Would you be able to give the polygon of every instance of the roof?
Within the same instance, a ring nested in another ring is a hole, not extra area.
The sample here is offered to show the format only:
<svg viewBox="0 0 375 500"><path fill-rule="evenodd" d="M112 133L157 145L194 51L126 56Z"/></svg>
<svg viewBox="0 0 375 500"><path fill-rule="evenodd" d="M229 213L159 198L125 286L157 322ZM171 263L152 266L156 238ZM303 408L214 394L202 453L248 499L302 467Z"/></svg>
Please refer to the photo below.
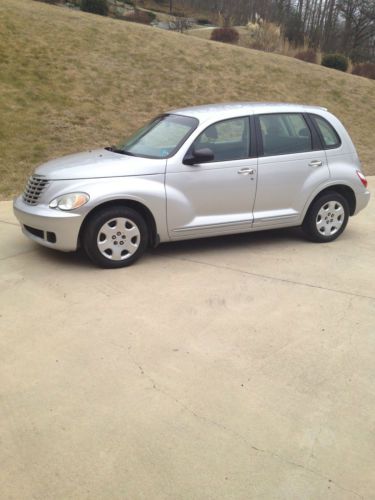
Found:
<svg viewBox="0 0 375 500"><path fill-rule="evenodd" d="M286 112L303 112L315 110L326 110L326 108L299 104L285 103L261 102L238 102L236 103L225 103L211 104L182 108L169 111L169 113L190 116L198 119L202 122L216 117L221 118L229 118L235 116L252 114L257 113Z"/></svg>

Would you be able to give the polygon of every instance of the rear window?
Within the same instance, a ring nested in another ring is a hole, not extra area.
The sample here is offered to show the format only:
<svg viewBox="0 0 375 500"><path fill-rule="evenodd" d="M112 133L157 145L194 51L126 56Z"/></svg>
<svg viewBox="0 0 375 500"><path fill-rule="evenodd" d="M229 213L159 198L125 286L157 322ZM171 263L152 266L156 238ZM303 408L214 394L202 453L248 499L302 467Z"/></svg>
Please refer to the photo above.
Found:
<svg viewBox="0 0 375 500"><path fill-rule="evenodd" d="M321 117L316 115L310 115L316 126L320 134L323 144L326 149L336 148L341 145L341 141L337 133L333 127L328 123L328 121Z"/></svg>

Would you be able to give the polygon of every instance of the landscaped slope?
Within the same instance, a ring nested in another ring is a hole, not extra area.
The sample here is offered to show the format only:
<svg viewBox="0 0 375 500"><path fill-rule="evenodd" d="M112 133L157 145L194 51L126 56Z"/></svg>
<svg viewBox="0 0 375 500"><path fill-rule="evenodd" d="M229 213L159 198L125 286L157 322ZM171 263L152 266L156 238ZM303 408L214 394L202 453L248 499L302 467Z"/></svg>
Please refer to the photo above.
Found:
<svg viewBox="0 0 375 500"><path fill-rule="evenodd" d="M25 179L39 162L67 153L116 142L157 113L178 106L220 101L256 100L302 102L326 106L340 117L348 128L358 148L367 173L375 174L375 82L284 57L211 42L173 33L53 6L29 0L0 0L0 153L1 196L6 199L22 189Z"/></svg>

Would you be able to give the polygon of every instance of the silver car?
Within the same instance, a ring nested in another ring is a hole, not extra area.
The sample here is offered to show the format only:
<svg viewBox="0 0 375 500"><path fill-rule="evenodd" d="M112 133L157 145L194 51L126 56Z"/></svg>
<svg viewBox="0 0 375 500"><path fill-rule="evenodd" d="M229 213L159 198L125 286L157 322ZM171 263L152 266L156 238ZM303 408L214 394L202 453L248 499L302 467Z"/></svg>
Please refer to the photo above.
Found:
<svg viewBox="0 0 375 500"><path fill-rule="evenodd" d="M157 117L120 145L67 156L40 165L29 179L24 193L14 201L14 211L25 235L42 245L64 251L74 251L81 245L90 259L99 266L111 268L126 266L138 259L149 245L155 246L163 242L294 226L301 226L310 240L317 242L331 242L345 230L349 216L355 215L367 205L370 196L355 148L346 130L339 120L324 108L301 105L264 103L235 103L210 105L174 110Z"/></svg>

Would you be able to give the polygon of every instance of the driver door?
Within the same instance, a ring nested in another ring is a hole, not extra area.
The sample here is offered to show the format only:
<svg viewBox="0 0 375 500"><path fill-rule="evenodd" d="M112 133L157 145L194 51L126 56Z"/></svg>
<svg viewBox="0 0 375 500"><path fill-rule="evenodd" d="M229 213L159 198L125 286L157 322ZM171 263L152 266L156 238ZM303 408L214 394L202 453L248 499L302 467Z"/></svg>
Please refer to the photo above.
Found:
<svg viewBox="0 0 375 500"><path fill-rule="evenodd" d="M187 165L182 162L175 163L168 159L166 177L167 215L169 236L172 240L203 236L242 232L249 230L252 226L253 218L253 208L255 199L257 171L257 157L251 157L250 136L250 117L241 117L218 122L210 126L198 136L189 150L187 155L191 155L194 150L205 149L211 150L214 156L212 161L193 165Z"/></svg>

